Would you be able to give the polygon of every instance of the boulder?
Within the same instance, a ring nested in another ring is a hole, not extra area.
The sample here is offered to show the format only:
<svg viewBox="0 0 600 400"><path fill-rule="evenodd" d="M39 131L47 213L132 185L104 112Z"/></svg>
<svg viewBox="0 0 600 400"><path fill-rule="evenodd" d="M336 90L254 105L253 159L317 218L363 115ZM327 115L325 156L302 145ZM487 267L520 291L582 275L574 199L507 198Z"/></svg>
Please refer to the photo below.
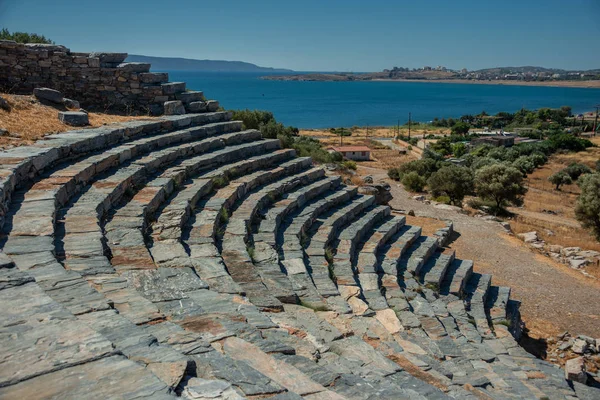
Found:
<svg viewBox="0 0 600 400"><path fill-rule="evenodd" d="M63 104L69 109L80 109L80 103L76 100L65 98L63 100Z"/></svg>
<svg viewBox="0 0 600 400"><path fill-rule="evenodd" d="M4 98L0 97L0 109L2 109L6 111L11 111L11 107L7 101Z"/></svg>
<svg viewBox="0 0 600 400"><path fill-rule="evenodd" d="M526 243L531 243L539 241L539 240L537 232L533 231L531 232L529 232L516 235Z"/></svg>
<svg viewBox="0 0 600 400"><path fill-rule="evenodd" d="M372 176L368 175L364 177L362 178L364 179L362 179L364 183L368 184L372 184L374 181Z"/></svg>
<svg viewBox="0 0 600 400"><path fill-rule="evenodd" d="M425 200L425 196L423 195L415 195L417 196L413 196L413 199L417 201L423 201Z"/></svg>
<svg viewBox="0 0 600 400"><path fill-rule="evenodd" d="M89 125L89 121L88 114L84 112L78 111L67 111L65 112L59 112L59 120L64 123L71 126L82 126Z"/></svg>
<svg viewBox="0 0 600 400"><path fill-rule="evenodd" d="M373 185L362 186L358 189L360 194L372 195L376 197L376 201L378 204L385 205L393 198L389 190L389 186L377 184Z"/></svg>
<svg viewBox="0 0 600 400"><path fill-rule="evenodd" d="M33 93L36 98L40 100L45 100L54 103L58 104L62 104L64 97L62 93L56 90L51 89L47 88L35 88Z"/></svg>
<svg viewBox="0 0 600 400"><path fill-rule="evenodd" d="M10 133L7 130L0 128L0 137L6 136Z"/></svg>
<svg viewBox="0 0 600 400"><path fill-rule="evenodd" d="M578 357L567 361L565 367L565 373L566 379L584 384L587 382L587 376L583 357Z"/></svg>
<svg viewBox="0 0 600 400"><path fill-rule="evenodd" d="M182 102L178 100L174 101L169 101L164 103L164 114L167 115L182 115L186 113L185 108Z"/></svg>

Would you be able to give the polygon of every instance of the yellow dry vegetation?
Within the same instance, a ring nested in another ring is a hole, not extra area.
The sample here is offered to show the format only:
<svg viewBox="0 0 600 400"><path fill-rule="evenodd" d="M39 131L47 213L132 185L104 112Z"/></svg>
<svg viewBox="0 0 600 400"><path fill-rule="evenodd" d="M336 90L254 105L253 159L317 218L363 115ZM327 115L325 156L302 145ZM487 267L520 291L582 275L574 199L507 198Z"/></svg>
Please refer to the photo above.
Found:
<svg viewBox="0 0 600 400"><path fill-rule="evenodd" d="M4 98L11 107L11 111L0 110L0 128L9 132L0 138L0 148L4 148L31 144L47 135L77 129L58 121L58 112L67 110L60 106L51 106L42 104L32 96L13 95L0 93L0 97ZM143 117L89 112L90 127L96 127L108 124L129 121L135 119L152 119L147 116Z"/></svg>
<svg viewBox="0 0 600 400"><path fill-rule="evenodd" d="M510 222L513 232L518 233L537 231L540 237L551 245L558 245L566 247L580 247L584 249L600 251L600 243L586 230L581 227L575 216L575 203L581 191L576 184L562 186L560 191L556 190L554 185L548 181L548 177L574 162L583 163L594 169L596 161L600 158L600 146L577 153L556 154L550 157L549 162L529 175L527 179L528 191L524 199L525 200L523 208L513 208L509 210L516 214L514 219ZM591 138L596 145L600 145L600 137Z"/></svg>

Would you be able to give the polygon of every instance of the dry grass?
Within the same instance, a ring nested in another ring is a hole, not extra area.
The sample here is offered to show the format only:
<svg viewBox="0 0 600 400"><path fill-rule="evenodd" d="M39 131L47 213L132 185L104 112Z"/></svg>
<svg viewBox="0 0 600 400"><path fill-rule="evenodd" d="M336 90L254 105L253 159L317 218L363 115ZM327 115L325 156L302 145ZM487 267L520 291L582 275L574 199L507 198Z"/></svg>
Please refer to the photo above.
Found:
<svg viewBox="0 0 600 400"><path fill-rule="evenodd" d="M574 210L575 204L580 192L579 188L576 184L563 186L560 191L555 190L554 186L548 181L548 177L564 168L572 162L584 163L593 169L597 160L600 159L600 148L590 148L585 151L577 153L557 154L552 156L547 164L536 170L527 178L528 192L525 197L524 207L510 209L517 216L510 222L512 230L516 233L520 233L532 231L537 231L540 237L549 244L567 247L580 247L586 249L600 251L600 243L586 230L580 227L580 223L576 220ZM600 138L591 138L595 144L600 144Z"/></svg>
<svg viewBox="0 0 600 400"><path fill-rule="evenodd" d="M367 135L367 128L363 127L359 128L351 128L352 135L348 137L344 137L344 142L348 139L352 138L359 139L366 139L369 137L390 138L395 137L397 132L396 127L373 127L368 129L368 137ZM439 127L428 127L428 129L411 129L411 136L413 135L417 136L430 134L439 135L450 134L450 129ZM337 144L340 138L326 129L300 129L300 135L308 136L337 138ZM404 127L400 127L400 134L407 136L408 134L408 129Z"/></svg>
<svg viewBox="0 0 600 400"><path fill-rule="evenodd" d="M413 226L418 226L422 228L422 235L428 236L432 236L437 230L446 226L445 222L432 218L416 216L412 216L406 215L406 224Z"/></svg>
<svg viewBox="0 0 600 400"><path fill-rule="evenodd" d="M12 108L10 112L0 109L0 128L8 131L8 135L0 137L0 148L4 148L31 144L47 135L77 129L62 123L58 119L58 111L65 111L66 108L59 106L53 106L42 104L32 96L24 96L5 94L0 93L0 96L6 100ZM89 117L90 127L97 127L107 124L128 121L135 119L148 119L151 117L137 117L122 115L95 113L90 112Z"/></svg>

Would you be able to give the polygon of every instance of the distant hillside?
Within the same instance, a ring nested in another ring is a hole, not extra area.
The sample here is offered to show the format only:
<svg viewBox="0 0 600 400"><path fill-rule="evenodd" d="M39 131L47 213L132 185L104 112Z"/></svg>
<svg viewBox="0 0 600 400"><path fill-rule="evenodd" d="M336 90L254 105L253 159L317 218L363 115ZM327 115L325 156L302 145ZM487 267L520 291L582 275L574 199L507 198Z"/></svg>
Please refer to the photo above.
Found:
<svg viewBox="0 0 600 400"><path fill-rule="evenodd" d="M268 73L287 72L293 72L292 70L271 68L267 67L261 67L254 64L238 61L204 60L200 60L181 58L156 57L139 55L129 55L126 62L139 62L152 63L152 71L193 71L216 72L264 72Z"/></svg>

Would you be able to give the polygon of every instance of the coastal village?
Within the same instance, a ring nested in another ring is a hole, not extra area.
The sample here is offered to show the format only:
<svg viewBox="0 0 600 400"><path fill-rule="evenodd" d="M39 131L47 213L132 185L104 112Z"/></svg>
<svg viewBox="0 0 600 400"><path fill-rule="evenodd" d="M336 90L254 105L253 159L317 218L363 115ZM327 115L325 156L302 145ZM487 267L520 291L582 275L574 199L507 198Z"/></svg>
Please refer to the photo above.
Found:
<svg viewBox="0 0 600 400"><path fill-rule="evenodd" d="M599 104L577 113L568 105L438 117L388 126L333 126L327 129L299 128L282 124L269 110L231 109L201 90L145 62L130 62L125 52L74 51L39 35L2 30L0 42L0 399L156 399L217 400L518 399L600 399L600 125ZM441 66L415 69L397 68L371 74L272 75L269 80L405 79L551 82L572 80L600 86L600 71L562 71L528 68L453 71Z"/></svg>

